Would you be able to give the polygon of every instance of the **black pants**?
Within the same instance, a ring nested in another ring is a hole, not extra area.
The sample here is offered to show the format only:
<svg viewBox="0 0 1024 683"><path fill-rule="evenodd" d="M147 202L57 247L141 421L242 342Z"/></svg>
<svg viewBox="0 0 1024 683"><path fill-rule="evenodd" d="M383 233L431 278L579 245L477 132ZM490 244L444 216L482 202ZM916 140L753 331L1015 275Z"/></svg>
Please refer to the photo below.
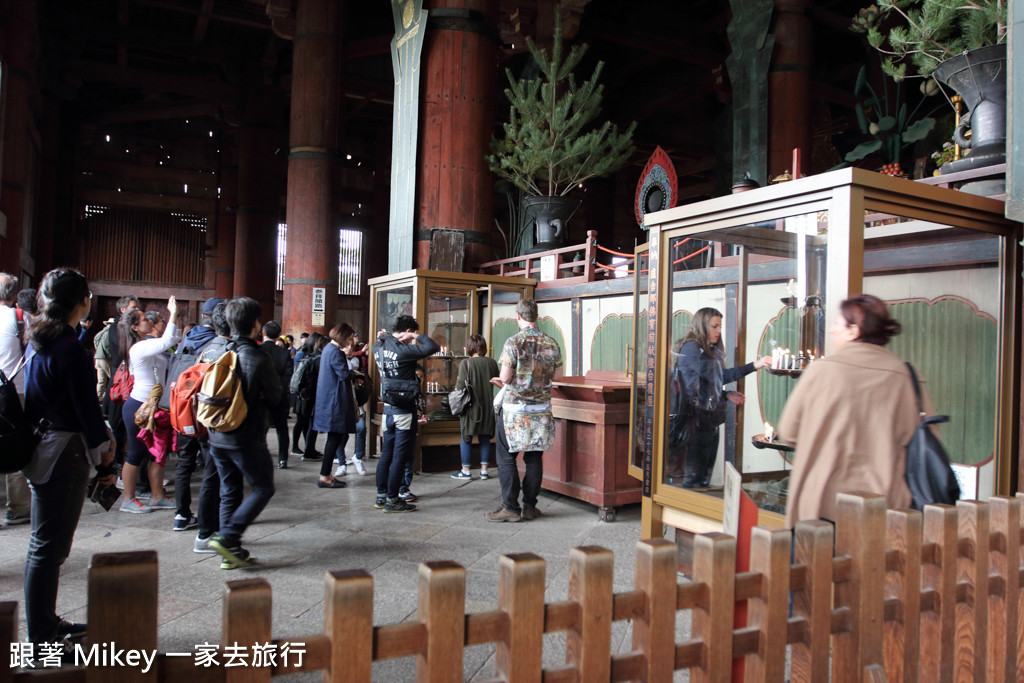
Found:
<svg viewBox="0 0 1024 683"><path fill-rule="evenodd" d="M320 474L321 477L330 477L335 456L341 465L345 465L345 448L349 437L348 433L329 432L323 455Z"/></svg>
<svg viewBox="0 0 1024 683"><path fill-rule="evenodd" d="M287 396L275 406L268 408L268 416L275 429L278 440L278 460L287 460L289 448L289 436L287 423L289 408L289 402Z"/></svg>
<svg viewBox="0 0 1024 683"><path fill-rule="evenodd" d="M292 445L297 450L301 450L299 447L301 437L306 445L306 449L304 453L309 452L309 431L311 420L311 414L307 413L296 412L296 419L292 434Z"/></svg>
<svg viewBox="0 0 1024 683"><path fill-rule="evenodd" d="M175 471L175 492L176 514L188 518L192 517L191 506L192 499L191 488L191 478L201 460L199 440L195 437L177 434L177 461Z"/></svg>

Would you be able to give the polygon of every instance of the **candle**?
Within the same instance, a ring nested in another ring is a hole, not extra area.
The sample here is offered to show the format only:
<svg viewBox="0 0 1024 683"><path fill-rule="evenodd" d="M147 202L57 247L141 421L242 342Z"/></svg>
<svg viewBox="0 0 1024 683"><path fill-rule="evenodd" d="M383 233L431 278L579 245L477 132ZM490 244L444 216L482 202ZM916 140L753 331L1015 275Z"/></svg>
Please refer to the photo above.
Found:
<svg viewBox="0 0 1024 683"><path fill-rule="evenodd" d="M772 426L769 422L765 421L764 424L764 437L766 441L772 441L774 436L774 431Z"/></svg>

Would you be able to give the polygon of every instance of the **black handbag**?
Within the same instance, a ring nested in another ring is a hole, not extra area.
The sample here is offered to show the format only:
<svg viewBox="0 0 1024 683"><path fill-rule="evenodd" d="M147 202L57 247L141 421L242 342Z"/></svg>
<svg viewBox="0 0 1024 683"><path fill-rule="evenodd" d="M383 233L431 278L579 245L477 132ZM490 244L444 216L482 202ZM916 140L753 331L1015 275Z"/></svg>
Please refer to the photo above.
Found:
<svg viewBox="0 0 1024 683"><path fill-rule="evenodd" d="M914 388L921 419L907 448L906 481L912 493L912 508L918 510L929 504L946 504L953 505L960 498L960 488L945 449L928 425L948 422L950 417L943 415L926 417L917 376L912 366L908 362L907 365Z"/></svg>
<svg viewBox="0 0 1024 683"><path fill-rule="evenodd" d="M0 369L0 472L5 474L19 471L28 465L37 446L50 425L50 419L41 419L33 425L25 412L14 382L14 378L25 364L23 360L10 379Z"/></svg>

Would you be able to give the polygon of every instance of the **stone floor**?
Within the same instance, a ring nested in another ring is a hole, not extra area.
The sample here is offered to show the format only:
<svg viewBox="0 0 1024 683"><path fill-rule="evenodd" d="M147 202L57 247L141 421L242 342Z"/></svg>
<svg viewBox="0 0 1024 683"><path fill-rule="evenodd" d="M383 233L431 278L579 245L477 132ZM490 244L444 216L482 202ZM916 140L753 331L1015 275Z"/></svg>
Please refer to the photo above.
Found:
<svg viewBox="0 0 1024 683"><path fill-rule="evenodd" d="M416 619L417 564L429 560L455 560L467 569L466 612L488 611L496 608L499 557L505 553L533 552L547 560L546 602L567 598L569 550L575 546L599 545L615 552L614 591L632 590L635 542L640 538L640 505L619 508L615 523L599 522L595 506L544 490L537 508L544 514L536 521L513 524L488 522L483 515L501 505L498 477L486 480L453 480L449 472L417 475L411 488L420 498L416 513L388 515L374 508L376 459L367 460L367 475L348 474L346 489L328 490L315 487L320 463L303 463L293 455L288 471L275 470L277 494L242 540L261 564L251 569L222 571L217 556L192 553L194 532L172 532L173 511L134 515L105 510L87 500L71 554L63 569L57 611L69 620L86 621L86 573L93 553L155 549L159 556L159 649L163 652L193 652L196 644L220 642L223 584L230 579L265 577L273 589L273 637L278 638L315 634L323 631L324 572L364 567L374 579L374 623L387 624ZM22 600L22 574L30 526L24 525L0 529L0 601ZM481 644L465 650L464 679L483 680L494 675L494 646ZM404 681L415 679L413 657L375 663L373 680ZM564 663L565 637L559 633L545 636L545 667ZM613 624L613 652L630 651L632 629L628 623ZM282 677L289 681L320 681L319 673ZM686 637L688 617L680 613L677 642ZM24 638L24 615L21 609L20 637ZM194 499L200 478L193 480Z"/></svg>

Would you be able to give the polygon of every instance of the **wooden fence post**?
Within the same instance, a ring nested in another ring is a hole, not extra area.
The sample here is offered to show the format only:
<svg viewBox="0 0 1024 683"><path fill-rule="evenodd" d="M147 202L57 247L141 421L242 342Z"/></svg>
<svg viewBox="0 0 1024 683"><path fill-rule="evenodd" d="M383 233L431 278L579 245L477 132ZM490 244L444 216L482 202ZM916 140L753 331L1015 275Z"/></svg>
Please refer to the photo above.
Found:
<svg viewBox="0 0 1024 683"><path fill-rule="evenodd" d="M886 548L898 552L898 566L886 572L885 587L885 597L897 600L898 608L895 619L884 624L884 651L886 676L889 683L914 683L918 681L918 667L920 655L921 565L923 516L918 510L888 510L886 521Z"/></svg>
<svg viewBox="0 0 1024 683"><path fill-rule="evenodd" d="M833 680L839 683L855 683L867 666L883 663L883 590L885 578L885 530L886 498L880 495L840 493L837 498L836 556L849 556L851 561L850 580L835 585L835 601L837 608L848 608L848 629L834 635Z"/></svg>
<svg viewBox="0 0 1024 683"><path fill-rule="evenodd" d="M330 641L329 668L323 671L323 680L328 681L344 675L347 680L359 683L369 683L372 678L373 648L373 578L366 570L328 571L325 576L325 605L324 609L325 633Z"/></svg>
<svg viewBox="0 0 1024 683"><path fill-rule="evenodd" d="M580 605L580 620L578 628L569 630L567 636L566 661L575 667L579 681L609 682L611 670L611 631L613 611L613 577L614 555L610 550L596 546L571 548L569 559L569 586L568 599Z"/></svg>
<svg viewBox="0 0 1024 683"><path fill-rule="evenodd" d="M88 603L89 647L100 646L109 643L119 649L155 651L157 647L157 613L159 600L157 554L154 550L133 552L94 554L88 574ZM157 680L157 667L153 666L147 674L143 674L141 668L88 666L85 679L89 683L119 683L131 681Z"/></svg>
<svg viewBox="0 0 1024 683"><path fill-rule="evenodd" d="M735 602L735 563L736 543L734 537L718 532L695 535L694 542L693 576L695 582L705 584L707 599L699 608L692 610L691 638L702 641L703 647L702 666L690 669L690 680L696 683L726 683L731 680L733 641L733 613Z"/></svg>
<svg viewBox="0 0 1024 683"><path fill-rule="evenodd" d="M954 680L969 682L984 680L986 667L989 581L989 553L991 541L988 504L963 500L957 502L958 518L958 541L957 570L958 592L961 583L966 589L966 599L956 603L956 615L954 667Z"/></svg>
<svg viewBox="0 0 1024 683"><path fill-rule="evenodd" d="M750 549L750 570L762 574L762 589L760 595L748 601L748 626L757 628L760 632L757 654L748 656L745 669L745 680L751 683L766 681L780 681L784 679L786 654L791 535L787 529L770 529L756 527L751 530Z"/></svg>
<svg viewBox="0 0 1024 683"><path fill-rule="evenodd" d="M0 632L4 635L0 638L0 642L4 647L4 654L9 653L12 645L17 642L18 603L14 601L0 602ZM13 679L14 673L12 667L0 665L0 683L10 683Z"/></svg>
<svg viewBox="0 0 1024 683"><path fill-rule="evenodd" d="M805 567L805 588L793 594L793 617L804 617L807 626L804 641L791 644L791 667L792 679L801 683L811 683L828 679L830 662L833 565L833 552L835 528L832 524L822 521L806 521L797 523L794 534L795 548L795 561Z"/></svg>
<svg viewBox="0 0 1024 683"><path fill-rule="evenodd" d="M501 556L499 566L499 586L498 595L499 609L508 616L508 634L506 640L496 642L496 675L504 680L519 683L539 683L542 679L543 627L545 610L544 596L545 584L545 561L533 553L520 553Z"/></svg>
<svg viewBox="0 0 1024 683"><path fill-rule="evenodd" d="M416 655L416 683L460 683L463 678L463 651L465 639L465 606L466 572L462 566L452 561L431 561L419 565L418 618L427 628L426 651Z"/></svg>
<svg viewBox="0 0 1024 683"><path fill-rule="evenodd" d="M957 508L945 505L927 505L924 510L924 541L934 549L932 556L922 566L922 597L929 596L931 608L922 612L921 625L920 668L920 680L941 683L950 683L953 679L955 619L956 615L956 561L958 548L957 537Z"/></svg>
<svg viewBox="0 0 1024 683"><path fill-rule="evenodd" d="M249 665L231 666L231 652L237 653L240 657L236 660L250 664L253 660L252 646L264 646L271 642L272 606L271 588L266 579L256 578L226 582L223 593L222 636L220 666L224 669L226 683L256 683L271 681L273 667L256 667Z"/></svg>
<svg viewBox="0 0 1024 683"><path fill-rule="evenodd" d="M988 644L986 677L988 681L1012 681L1021 679L1015 676L1016 668L1015 648L1018 638L1017 630L1020 607L1020 566L1021 500L999 496L989 499L990 523L994 541L990 559L993 589L989 599Z"/></svg>
<svg viewBox="0 0 1024 683"><path fill-rule="evenodd" d="M665 539L658 538L639 541L636 545L636 562L634 576L634 587L645 594L645 618L635 620L633 624L633 648L643 653L646 660L647 676L645 680L649 683L671 683L674 674L675 632L678 587L677 580L678 547Z"/></svg>

